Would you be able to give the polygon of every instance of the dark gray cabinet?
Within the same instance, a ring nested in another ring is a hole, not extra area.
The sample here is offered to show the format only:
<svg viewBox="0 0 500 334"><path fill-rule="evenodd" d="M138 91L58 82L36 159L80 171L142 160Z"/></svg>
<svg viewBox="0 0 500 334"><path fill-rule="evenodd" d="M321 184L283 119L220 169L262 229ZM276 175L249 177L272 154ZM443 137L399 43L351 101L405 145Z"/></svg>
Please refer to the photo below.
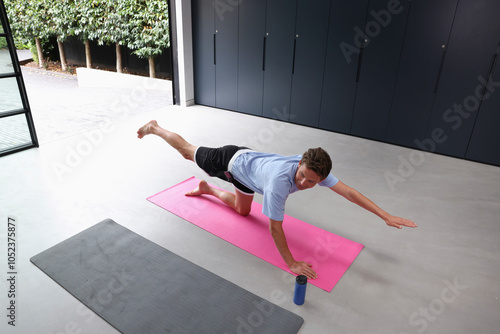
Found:
<svg viewBox="0 0 500 334"><path fill-rule="evenodd" d="M215 106L219 108L235 110L237 108L238 74L238 12L237 8L228 9L216 7L215 24L215 53L215 91L216 95ZM209 2L212 6L216 6L216 3Z"/></svg>
<svg viewBox="0 0 500 334"><path fill-rule="evenodd" d="M477 161L491 164L500 165L500 74L500 62L498 58L500 57L500 43L496 51L495 57L492 63L492 70L489 76L485 79L486 83L484 87L482 101L472 135L467 149L466 158Z"/></svg>
<svg viewBox="0 0 500 334"><path fill-rule="evenodd" d="M264 73L263 110L263 115L270 118L288 121L289 119L292 78L294 44L295 36L296 4L298 0L267 0L266 23Z"/></svg>
<svg viewBox="0 0 500 334"><path fill-rule="evenodd" d="M292 78L290 115L289 120L295 123L317 127L319 126L319 120L324 71L330 8L331 0L299 0L297 10L292 71Z"/></svg>
<svg viewBox="0 0 500 334"><path fill-rule="evenodd" d="M446 50L458 0L421 0L412 2L403 47L389 121L386 138L388 142L411 147L418 147L414 141L425 139L437 87L439 83L441 69L446 57Z"/></svg>
<svg viewBox="0 0 500 334"><path fill-rule="evenodd" d="M364 30L367 41L363 48L363 57L360 66L360 71L351 130L352 134L372 139L381 140L385 139L398 70L399 61L405 32L408 13L411 2L407 0L398 2L382 0L371 0L369 4L369 9ZM398 4L389 8L387 4Z"/></svg>
<svg viewBox="0 0 500 334"><path fill-rule="evenodd" d="M500 2L496 0L389 1L385 0L264 0L216 2L192 0L195 99L197 103L295 123L464 158L500 165L500 115L500 96L495 85L500 79L498 60L500 37Z"/></svg>
<svg viewBox="0 0 500 334"><path fill-rule="evenodd" d="M486 0L482 1L468 0L460 0L458 5L455 19L436 97L426 137L431 138L432 132L442 130L444 139L436 146L436 152L461 158L465 157L467 146L469 142L481 103L481 78L486 78L491 70L491 62L500 40L500 21L498 17L500 6L498 0ZM498 143L486 143L482 145L498 145Z"/></svg>
<svg viewBox="0 0 500 334"><path fill-rule="evenodd" d="M214 48L215 40L215 10L211 1L195 0L192 3L193 34L193 59L194 81L194 91L195 103L210 106L215 106L215 52Z"/></svg>
<svg viewBox="0 0 500 334"><path fill-rule="evenodd" d="M264 55L266 39L265 36L266 0L242 1L239 6L239 29L238 52L238 90L237 94L238 100L238 106L237 110L243 112L255 115L262 115L262 107L264 84Z"/></svg>
<svg viewBox="0 0 500 334"><path fill-rule="evenodd" d="M192 4L193 26L193 51L194 83L195 103L233 110L237 109L237 95L238 25L238 10L216 7L213 2L201 0L194 0Z"/></svg>
<svg viewBox="0 0 500 334"><path fill-rule="evenodd" d="M327 47L323 81L319 127L325 129L345 133L350 133L357 84L356 79L359 61L360 47L364 42L364 37L354 29L359 28L361 32L365 24L368 0L357 1L341 0L334 0L331 5Z"/></svg>

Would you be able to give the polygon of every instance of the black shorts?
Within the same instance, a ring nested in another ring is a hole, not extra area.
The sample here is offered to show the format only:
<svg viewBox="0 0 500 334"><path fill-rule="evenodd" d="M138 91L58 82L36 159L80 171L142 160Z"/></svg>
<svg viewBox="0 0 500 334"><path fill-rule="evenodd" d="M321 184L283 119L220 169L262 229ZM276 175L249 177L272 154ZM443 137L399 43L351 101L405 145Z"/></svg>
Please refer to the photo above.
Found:
<svg viewBox="0 0 500 334"><path fill-rule="evenodd" d="M196 150L195 157L195 161L198 166L211 176L216 177L233 184L237 189L246 194L252 194L255 192L248 188L233 178L231 174L228 170L228 166L231 159L237 151L244 149L249 149L246 147L241 147L233 145L228 145L218 148L210 148L201 146Z"/></svg>

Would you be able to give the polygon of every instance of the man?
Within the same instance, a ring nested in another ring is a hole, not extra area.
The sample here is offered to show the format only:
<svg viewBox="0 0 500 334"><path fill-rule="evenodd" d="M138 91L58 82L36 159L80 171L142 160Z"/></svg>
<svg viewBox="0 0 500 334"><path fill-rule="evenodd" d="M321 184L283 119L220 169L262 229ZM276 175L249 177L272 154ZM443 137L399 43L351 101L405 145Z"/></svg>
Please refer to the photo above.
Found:
<svg viewBox="0 0 500 334"><path fill-rule="evenodd" d="M157 135L163 139L186 159L191 160L211 176L215 176L227 181L232 182L235 187L235 193L228 192L211 187L206 181L201 181L196 189L185 195L190 196L211 195L216 197L242 215L246 217L250 212L255 191L263 195L263 212L269 219L270 223L269 228L278 250L290 270L298 275L304 275L311 279L317 278L317 273L312 269L311 264L296 260L289 250L282 226L286 199L290 193L311 188L318 184L327 187L352 202L375 214L384 220L388 226L399 228L405 227L417 227L415 223L410 220L390 215L356 190L342 183L330 173L332 166L331 160L327 153L320 148L310 149L303 155L291 156L287 157L279 155L252 151L247 148L230 145L218 148L197 147L185 141L182 137L159 126L157 122L153 120L141 127L137 132L140 139L149 134Z"/></svg>

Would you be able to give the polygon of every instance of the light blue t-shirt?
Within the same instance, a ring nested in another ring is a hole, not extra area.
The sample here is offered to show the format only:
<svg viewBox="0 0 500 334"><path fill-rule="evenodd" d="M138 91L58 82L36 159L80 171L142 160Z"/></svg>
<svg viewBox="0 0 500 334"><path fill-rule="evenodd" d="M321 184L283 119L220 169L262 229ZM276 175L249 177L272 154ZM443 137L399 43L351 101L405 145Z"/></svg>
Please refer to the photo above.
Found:
<svg viewBox="0 0 500 334"><path fill-rule="evenodd" d="M295 177L301 155L285 156L274 154L251 151L247 151L235 156L229 167L233 177L247 187L260 194L263 195L263 208L262 213L271 219L278 221L284 220L285 204L287 199L290 194L299 190L295 183ZM338 179L330 173L327 178L318 184L321 186L331 187L338 183Z"/></svg>

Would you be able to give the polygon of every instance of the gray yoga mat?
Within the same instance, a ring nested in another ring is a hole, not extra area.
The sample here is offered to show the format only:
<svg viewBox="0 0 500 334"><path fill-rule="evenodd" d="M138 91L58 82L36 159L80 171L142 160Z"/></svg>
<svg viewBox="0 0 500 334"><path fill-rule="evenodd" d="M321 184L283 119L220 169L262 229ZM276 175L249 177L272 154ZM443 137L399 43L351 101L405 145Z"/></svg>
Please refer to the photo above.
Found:
<svg viewBox="0 0 500 334"><path fill-rule="evenodd" d="M205 334L214 333L220 334L239 333L297 333L303 322L302 318L276 305L269 302L163 248L114 222L113 220L107 219L31 258L34 264L75 297L122 333L201 333Z"/></svg>

